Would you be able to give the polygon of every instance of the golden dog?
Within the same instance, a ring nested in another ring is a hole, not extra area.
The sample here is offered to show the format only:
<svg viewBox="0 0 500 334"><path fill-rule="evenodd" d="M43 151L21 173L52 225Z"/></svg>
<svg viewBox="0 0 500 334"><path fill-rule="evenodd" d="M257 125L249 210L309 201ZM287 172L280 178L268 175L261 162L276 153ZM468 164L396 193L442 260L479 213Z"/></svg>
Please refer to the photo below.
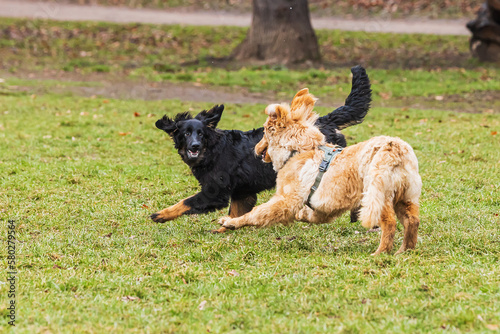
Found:
<svg viewBox="0 0 500 334"><path fill-rule="evenodd" d="M398 138L380 136L346 148L334 158L309 202L314 211L305 205L319 171L319 166L325 153L318 147L333 145L326 144L324 136L314 125L318 115L312 111L316 100L307 88L298 92L294 98L291 107L286 104L268 106L265 111L268 117L264 125L265 133L263 138L255 147L256 155L262 155L265 162L272 162L274 169L278 172L276 193L268 202L256 207L250 212L238 218L222 217L218 223L229 229L236 229L246 226L262 227L278 223L289 224L295 219L312 223L327 223L344 212L361 206L360 217L365 229L380 226L382 231L380 244L374 255L392 250L396 226L395 214L404 226L404 237L402 245L396 254L415 248L419 223L419 199L422 184L418 169L418 162L411 146Z"/></svg>

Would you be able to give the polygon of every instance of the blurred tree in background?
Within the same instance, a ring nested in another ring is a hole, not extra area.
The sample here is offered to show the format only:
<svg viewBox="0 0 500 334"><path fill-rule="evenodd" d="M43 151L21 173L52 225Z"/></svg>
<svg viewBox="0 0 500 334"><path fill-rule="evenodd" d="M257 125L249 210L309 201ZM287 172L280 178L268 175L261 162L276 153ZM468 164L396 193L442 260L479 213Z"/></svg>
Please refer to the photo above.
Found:
<svg viewBox="0 0 500 334"><path fill-rule="evenodd" d="M307 0L253 0L253 12L252 23L245 39L234 51L232 55L236 60L251 60L260 61L270 64L282 64L299 63L307 61L320 61L320 56L318 42L314 31L311 25Z"/></svg>

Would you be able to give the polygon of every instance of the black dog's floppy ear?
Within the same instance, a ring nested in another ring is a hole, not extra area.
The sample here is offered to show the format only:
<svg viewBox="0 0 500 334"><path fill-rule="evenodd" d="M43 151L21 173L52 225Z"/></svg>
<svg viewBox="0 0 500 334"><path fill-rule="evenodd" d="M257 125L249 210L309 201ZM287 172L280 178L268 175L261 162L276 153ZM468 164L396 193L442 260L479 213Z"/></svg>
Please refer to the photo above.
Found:
<svg viewBox="0 0 500 334"><path fill-rule="evenodd" d="M175 120L172 119L165 115L155 123L155 124L157 128L166 132L172 137L174 133L177 129L177 123L183 121L190 119L192 119L192 117L189 112L183 112L185 113L180 113L176 115Z"/></svg>
<svg viewBox="0 0 500 334"><path fill-rule="evenodd" d="M208 127L212 128L216 128L218 123L220 120L224 109L224 105L215 105L213 108L207 111L203 111L199 113L196 117L196 119L203 121L207 126Z"/></svg>
<svg viewBox="0 0 500 334"><path fill-rule="evenodd" d="M166 115L165 114L162 118L156 121L155 125L157 128L166 132L171 136L172 136L177 129L176 122L170 118Z"/></svg>

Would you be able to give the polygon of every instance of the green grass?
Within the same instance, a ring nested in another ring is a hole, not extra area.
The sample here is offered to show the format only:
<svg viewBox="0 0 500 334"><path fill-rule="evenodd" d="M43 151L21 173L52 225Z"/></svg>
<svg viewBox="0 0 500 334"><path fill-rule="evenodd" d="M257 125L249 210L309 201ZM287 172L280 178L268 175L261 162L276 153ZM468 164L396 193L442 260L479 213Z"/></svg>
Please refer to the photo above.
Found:
<svg viewBox="0 0 500 334"><path fill-rule="evenodd" d="M13 71L24 68L48 68L63 69L67 71L81 70L86 71L114 71L142 67L153 67L157 65L175 70L176 66L209 57L224 57L230 55L232 51L245 37L246 28L232 27L192 27L134 24L119 24L88 22L58 22L43 20L30 21L19 19L3 19L0 25L0 66ZM415 34L399 34L317 30L317 34L323 61L329 66L342 66L361 63L371 67L392 69L397 68L477 67L478 63L470 58L468 36L438 36ZM210 60L204 65L211 65Z"/></svg>
<svg viewBox="0 0 500 334"><path fill-rule="evenodd" d="M421 201L421 224L417 249L399 256L386 255L374 258L369 255L378 246L379 234L366 232L358 223L351 224L346 215L331 224L319 226L300 224L255 230L250 228L221 235L207 233L226 210L204 215L186 216L162 225L151 222L147 216L196 192L199 185L175 152L171 139L154 127L155 120L165 113L172 115L181 111L206 109L208 104L173 101L155 102L95 99L54 95L14 96L7 92L0 96L0 213L4 241L7 219L16 219L18 242L18 326L12 331L20 333L62 332L243 333L309 333L313 332L346 333L383 333L488 332L488 326L500 325L499 213L500 169L499 135L500 119L498 115L459 114L445 111L373 107L363 124L344 130L351 144L381 134L399 136L410 143L418 156L424 185ZM265 120L262 105L228 105L219 127L246 129L260 126ZM0 284L0 332L7 331L7 284ZM270 198L272 190L259 195L260 204ZM402 230L400 225L396 237L397 246L402 240ZM436 83L429 78L429 92ZM329 110L318 108L323 115ZM134 300L122 301L128 295Z"/></svg>

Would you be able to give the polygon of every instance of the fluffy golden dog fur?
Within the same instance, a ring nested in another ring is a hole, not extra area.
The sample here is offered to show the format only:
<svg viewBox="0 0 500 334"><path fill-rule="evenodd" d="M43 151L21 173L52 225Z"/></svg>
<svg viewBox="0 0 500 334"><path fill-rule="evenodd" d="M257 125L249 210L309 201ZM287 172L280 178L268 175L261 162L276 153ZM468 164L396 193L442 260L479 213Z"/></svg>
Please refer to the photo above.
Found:
<svg viewBox="0 0 500 334"><path fill-rule="evenodd" d="M265 111L268 117L264 125L265 133L263 138L255 147L256 155L262 155L264 161L273 163L273 167L278 172L276 193L268 202L256 207L250 212L238 218L222 217L218 223L229 229L236 229L246 226L262 227L280 223L287 224L297 220L312 223L328 223L346 211L361 206L360 217L365 229L380 226L382 231L380 244L374 255L391 251L396 228L396 215L404 227L404 237L402 245L396 254L415 248L419 223L419 199L422 184L418 169L418 162L411 146L399 138L381 136L347 147L333 159L310 203L314 211L305 205L311 189L319 170L324 154L318 147L326 144L324 136L314 124L318 116L312 111L316 100L307 89L303 89L294 97L291 107L286 104L269 105Z"/></svg>

